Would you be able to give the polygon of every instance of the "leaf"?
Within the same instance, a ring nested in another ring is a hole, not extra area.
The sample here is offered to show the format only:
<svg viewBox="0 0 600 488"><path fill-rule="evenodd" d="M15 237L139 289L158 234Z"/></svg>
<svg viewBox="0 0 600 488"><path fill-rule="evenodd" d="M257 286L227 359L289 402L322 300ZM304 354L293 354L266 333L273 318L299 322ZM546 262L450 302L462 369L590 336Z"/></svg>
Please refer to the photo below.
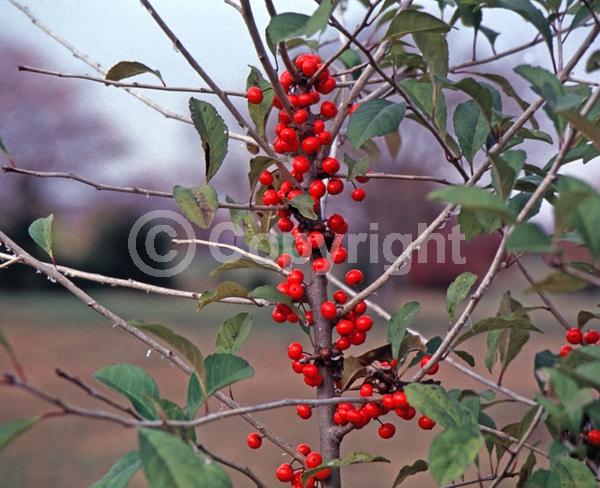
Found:
<svg viewBox="0 0 600 488"><path fill-rule="evenodd" d="M201 294L197 308L199 311L207 305L218 301L224 298L233 297L239 297L244 298L248 296L248 291L241 285L232 281L227 281L218 285L217 289L213 291L206 291Z"/></svg>
<svg viewBox="0 0 600 488"><path fill-rule="evenodd" d="M580 329L581 328L586 325L589 321L596 319L600 319L600 314L598 314L587 311L581 310L583 311L578 312L577 319L577 325Z"/></svg>
<svg viewBox="0 0 600 488"><path fill-rule="evenodd" d="M596 488L597 484L594 476L588 467L582 462L565 455L555 458L551 463L547 486L549 488Z"/></svg>
<svg viewBox="0 0 600 488"><path fill-rule="evenodd" d="M28 230L29 235L39 247L40 247L54 260L52 248L53 241L52 234L52 230L54 215L50 214L48 217L36 219L29 227Z"/></svg>
<svg viewBox="0 0 600 488"><path fill-rule="evenodd" d="M558 113L564 118L568 120L571 124L573 126L590 140L599 151L600 149L600 130L599 126L577 112L572 110L567 110L563 111L557 110Z"/></svg>
<svg viewBox="0 0 600 488"><path fill-rule="evenodd" d="M222 353L237 353L250 334L252 327L252 316L248 313L239 313L224 322L217 333L216 342L216 351Z"/></svg>
<svg viewBox="0 0 600 488"><path fill-rule="evenodd" d="M479 76L487 79L497 84L502 90L505 94L514 100L519 106L522 110L526 110L530 105L517 93L511 82L504 77L495 73L475 73ZM534 118L531 118L533 128L537 130L539 126L537 122Z"/></svg>
<svg viewBox="0 0 600 488"><path fill-rule="evenodd" d="M530 66L531 65L521 65L516 67L514 71L531 83L531 89L542 97L553 107L557 104L559 100L566 94L563 86L557 78L551 73L543 68Z"/></svg>
<svg viewBox="0 0 600 488"><path fill-rule="evenodd" d="M331 0L322 0L319 6L307 21L304 30L304 34L307 37L311 37L315 34L320 32L325 29L334 6Z"/></svg>
<svg viewBox="0 0 600 488"><path fill-rule="evenodd" d="M487 234L500 227L501 223L499 217L495 215L482 212L476 212L472 210L461 208L458 218L458 222L460 227L461 233L464 234L466 239L470 240L478 236Z"/></svg>
<svg viewBox="0 0 600 488"><path fill-rule="evenodd" d="M363 104L353 113L347 128L347 136L355 150L365 142L373 137L386 135L397 130L401 121L404 116L406 107L405 103L396 103L381 99L374 99Z"/></svg>
<svg viewBox="0 0 600 488"><path fill-rule="evenodd" d="M166 85L159 70L154 70L139 62L131 61L121 61L110 68L105 77L106 80L114 81L118 81L145 73L150 73L157 77L165 87Z"/></svg>
<svg viewBox="0 0 600 488"><path fill-rule="evenodd" d="M216 191L208 185L186 188L178 185L173 188L173 196L176 203L186 218L200 227L205 229L210 227L218 209L218 199Z"/></svg>
<svg viewBox="0 0 600 488"><path fill-rule="evenodd" d="M41 418L37 416L15 420L0 425L0 452L5 449L8 445L35 425Z"/></svg>
<svg viewBox="0 0 600 488"><path fill-rule="evenodd" d="M177 437L162 431L146 429L139 429L139 449L141 461L146 477L151 488L232 488L232 484L228 476L217 463L208 461L205 456L196 456L190 446Z"/></svg>
<svg viewBox="0 0 600 488"><path fill-rule="evenodd" d="M263 101L259 104L247 103L248 111L260 137L265 137L265 127L268 116L272 108L272 104L274 97L274 91L270 84L262 75L259 69L251 65L250 68L250 72L247 78L246 85L247 89L253 86L256 86L260 88L263 94Z"/></svg>
<svg viewBox="0 0 600 488"><path fill-rule="evenodd" d="M413 79L408 79L400 82L400 84L415 105L423 112L431 118L435 118L436 126L443 127L445 132L447 113L444 94L436 89L436 97L434 97L434 88L431 82L423 81L417 81ZM435 98L435 107L434 105Z"/></svg>
<svg viewBox="0 0 600 488"><path fill-rule="evenodd" d="M515 253L528 252L540 252L538 253L548 252L551 248L551 240L537 224L529 223L523 223L515 226L508 240L506 250Z"/></svg>
<svg viewBox="0 0 600 488"><path fill-rule="evenodd" d="M349 69L359 65L363 62L362 61L359 55L355 50L351 48L347 48L338 58L339 61L343 63L346 68ZM361 74L362 70L357 70L352 72L353 79L357 79Z"/></svg>
<svg viewBox="0 0 600 488"><path fill-rule="evenodd" d="M451 29L445 22L431 15L421 11L413 10L404 10L397 15L392 21L385 36L385 39L394 38L409 34L421 32L447 32Z"/></svg>
<svg viewBox="0 0 600 488"><path fill-rule="evenodd" d="M276 46L281 42L291 38L303 35L307 24L309 20L309 16L301 14L289 12L286 12L272 17L266 29L266 37L267 43L272 53L276 54Z"/></svg>
<svg viewBox="0 0 600 488"><path fill-rule="evenodd" d="M460 358L472 367L475 367L475 360L473 356L466 351L462 350L453 350L454 353Z"/></svg>
<svg viewBox="0 0 600 488"><path fill-rule="evenodd" d="M453 427L446 430L434 438L430 447L428 462L430 471L432 476L439 486L445 485L451 481L460 477L471 463L474 461L479 451L484 445L483 437L479 433L474 433L468 430Z"/></svg>
<svg viewBox="0 0 600 488"><path fill-rule="evenodd" d="M370 165L370 159L368 156L355 161L350 155L346 154L344 156L344 162L348 167L347 181L354 180L357 176L363 176L368 172Z"/></svg>
<svg viewBox="0 0 600 488"><path fill-rule="evenodd" d="M540 290L548 293L557 294L569 294L574 293L588 286L588 283L576 277L568 275L560 271L553 271L540 280L533 284L528 290Z"/></svg>
<svg viewBox="0 0 600 488"><path fill-rule="evenodd" d="M227 271L243 269L260 269L270 271L278 271L277 266L270 266L265 263L255 261L255 260L242 256L236 256L224 262L219 266L213 270L211 272L209 276L213 277Z"/></svg>
<svg viewBox="0 0 600 488"><path fill-rule="evenodd" d="M427 471L428 467L428 463L420 458L411 465L407 465L401 468L391 488L396 488L408 478L408 477L421 472Z"/></svg>
<svg viewBox="0 0 600 488"><path fill-rule="evenodd" d="M532 451L530 451L528 457L519 470L519 477L517 483L516 488L523 488L528 479L532 476L533 469L537 461L535 456Z"/></svg>
<svg viewBox="0 0 600 488"><path fill-rule="evenodd" d="M149 375L140 367L129 364L118 364L104 367L95 372L93 376L97 380L113 390L123 395L129 399L137 412L145 418L153 420L157 419L156 411L150 399L158 400L160 398L158 387L153 378Z"/></svg>
<svg viewBox="0 0 600 488"><path fill-rule="evenodd" d="M311 220L316 220L318 217L314 210L315 202L311 195L305 194L301 194L289 200L289 205L295 208L299 211L301 215Z"/></svg>
<svg viewBox="0 0 600 488"><path fill-rule="evenodd" d="M400 353L401 345L405 337L407 328L411 325L415 317L422 307L417 301L407 302L399 311L392 314L388 323L388 339L391 345L393 358L398 358Z"/></svg>
<svg viewBox="0 0 600 488"><path fill-rule="evenodd" d="M479 277L469 272L464 272L453 281L448 288L446 295L446 308L449 320L454 320L457 305L461 302L466 299L472 287Z"/></svg>
<svg viewBox="0 0 600 488"><path fill-rule="evenodd" d="M484 211L496 215L504 217L510 221L514 220L516 216L503 202L497 195L492 194L481 188L463 185L461 186L449 186L435 191L428 194L429 199L435 201L443 201L458 205L464 208L477 211Z"/></svg>
<svg viewBox="0 0 600 488"><path fill-rule="evenodd" d="M516 329L540 332L530 321L524 318L515 318L491 317L479 321L475 324L467 331L457 338L453 346L454 347L463 342L479 334L502 329Z"/></svg>
<svg viewBox="0 0 600 488"><path fill-rule="evenodd" d="M524 167L526 156L525 151L507 151L500 155L491 155L493 169L492 176L492 182L499 196L504 200L509 198L518 176Z"/></svg>
<svg viewBox="0 0 600 488"><path fill-rule="evenodd" d="M203 383L206 381L206 371L203 356L198 348L188 339L176 333L164 325L158 324L146 324L135 321L131 323L137 328L149 332L167 343L178 351L188 360Z"/></svg>
<svg viewBox="0 0 600 488"><path fill-rule="evenodd" d="M453 119L454 129L456 135L462 152L466 159L472 163L475 155L485 143L490 132L488 123L483 113L475 101L470 100L459 105L455 110Z"/></svg>
<svg viewBox="0 0 600 488"><path fill-rule="evenodd" d="M343 458L328 460L317 467L309 470L305 470L302 475L302 478L304 482L313 475L325 468L332 467L340 467L355 464L360 464L380 462L389 463L391 461L382 456L373 455L369 453L361 451L348 452Z"/></svg>
<svg viewBox="0 0 600 488"><path fill-rule="evenodd" d="M188 385L187 413L192 419L199 407L204 403L206 398L209 398L221 389L231 384L244 379L251 378L254 374L254 370L245 359L228 353L216 353L205 357L206 379L206 395L203 394L195 374L191 376Z"/></svg>
<svg viewBox="0 0 600 488"><path fill-rule="evenodd" d="M206 168L205 173L208 182L214 176L220 168L228 150L228 145L229 135L227 126L222 118L211 104L191 97L189 101L189 106L193 123L201 139L202 145L205 155Z"/></svg>
<svg viewBox="0 0 600 488"><path fill-rule="evenodd" d="M597 70L600 69L600 50L597 50L591 54L588 59L586 63L586 72L589 73Z"/></svg>
<svg viewBox="0 0 600 488"><path fill-rule="evenodd" d="M91 486L91 488L126 488L130 480L133 476L141 467L141 463L138 451L130 451L123 456L118 460L114 464L103 478Z"/></svg>

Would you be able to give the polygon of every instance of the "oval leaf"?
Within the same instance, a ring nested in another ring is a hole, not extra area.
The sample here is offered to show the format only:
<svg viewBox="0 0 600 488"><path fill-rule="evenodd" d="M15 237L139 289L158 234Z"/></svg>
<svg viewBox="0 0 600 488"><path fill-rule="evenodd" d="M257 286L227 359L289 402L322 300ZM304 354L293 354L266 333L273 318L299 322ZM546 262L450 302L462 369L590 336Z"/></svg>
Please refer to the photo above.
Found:
<svg viewBox="0 0 600 488"><path fill-rule="evenodd" d="M48 217L36 219L29 227L28 232L30 236L39 247L41 247L53 260L52 241L53 243L52 234L52 228L54 216L55 215L51 214Z"/></svg>
<svg viewBox="0 0 600 488"><path fill-rule="evenodd" d="M227 153L229 136L227 126L222 118L211 104L191 97L189 101L189 106L193 123L200 136L205 155L206 168L205 172L207 180L210 180L218 171Z"/></svg>
<svg viewBox="0 0 600 488"><path fill-rule="evenodd" d="M403 340L406 334L407 329L411 324L421 308L420 304L414 301L406 304L398 311L391 316L388 325L388 339L391 345L393 358L398 358Z"/></svg>
<svg viewBox="0 0 600 488"><path fill-rule="evenodd" d="M410 33L425 32L431 33L436 32L447 32L451 29L445 22L427 13L415 10L404 10L393 19L387 32L385 38L399 37Z"/></svg>
<svg viewBox="0 0 600 488"><path fill-rule="evenodd" d="M216 191L208 185L189 188L176 185L173 189L173 194L175 201L182 212L189 220L202 228L209 228L213 221L218 207L218 199Z"/></svg>
<svg viewBox="0 0 600 488"><path fill-rule="evenodd" d="M374 99L363 104L351 115L347 131L348 138L355 149L359 147L368 140L373 137L385 135L396 131L405 113L406 105L403 103L396 103L382 99Z"/></svg>
<svg viewBox="0 0 600 488"><path fill-rule="evenodd" d="M0 452L21 435L27 431L37 423L41 418L36 416L33 417L16 420L0 425Z"/></svg>
<svg viewBox="0 0 600 488"><path fill-rule="evenodd" d="M446 307L448 316L451 321L454 319L456 308L459 303L466 299L472 287L477 280L477 276L469 272L464 272L455 279L447 289L446 300Z"/></svg>
<svg viewBox="0 0 600 488"><path fill-rule="evenodd" d="M248 313L240 313L225 321L220 328L217 334L216 341L216 346L217 352L226 353L234 353L238 352L243 344L249 336L252 328L252 316Z"/></svg>
<svg viewBox="0 0 600 488"><path fill-rule="evenodd" d="M107 80L114 81L118 81L141 74L146 73L152 74L158 78L164 86L166 86L162 77L160 71L151 69L143 63L132 61L122 61L111 67L104 78Z"/></svg>
<svg viewBox="0 0 600 488"><path fill-rule="evenodd" d="M92 485L91 488L126 488L130 480L142 465L137 451L130 451L119 459L116 462L102 479Z"/></svg>

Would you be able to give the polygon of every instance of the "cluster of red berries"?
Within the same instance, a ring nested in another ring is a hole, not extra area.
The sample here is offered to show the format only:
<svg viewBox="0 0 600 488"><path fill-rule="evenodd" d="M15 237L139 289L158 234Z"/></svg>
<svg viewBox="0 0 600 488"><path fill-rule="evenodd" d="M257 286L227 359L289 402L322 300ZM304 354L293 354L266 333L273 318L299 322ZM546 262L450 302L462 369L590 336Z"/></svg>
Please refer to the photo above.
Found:
<svg viewBox="0 0 600 488"><path fill-rule="evenodd" d="M292 367L293 371L304 376L304 381L308 386L315 387L320 386L323 382L323 377L318 366L314 361L310 359L310 356L304 353L302 344L298 342L292 342L288 347L287 353L289 358L292 360ZM297 411L299 416L306 419L311 417L311 412L310 407L299 405Z"/></svg>
<svg viewBox="0 0 600 488"><path fill-rule="evenodd" d="M305 469L311 469L316 468L323 463L323 459L320 453L312 450L308 444L303 443L296 446L296 451L305 458L304 466L294 469L292 463L284 463L277 467L275 474L276 478L282 482L291 482L292 488L313 488L318 480L322 481L327 479L331 474L331 468L323 468L312 476L307 479L306 483L303 484L302 479ZM258 433L254 432L247 435L247 443L250 448L257 449L261 447L262 443L262 436Z"/></svg>
<svg viewBox="0 0 600 488"><path fill-rule="evenodd" d="M568 343L560 348L559 353L560 357L566 357L573 349L573 345L594 345L600 342L600 333L594 329L590 329L584 333L579 327L572 327L566 333L565 338Z"/></svg>

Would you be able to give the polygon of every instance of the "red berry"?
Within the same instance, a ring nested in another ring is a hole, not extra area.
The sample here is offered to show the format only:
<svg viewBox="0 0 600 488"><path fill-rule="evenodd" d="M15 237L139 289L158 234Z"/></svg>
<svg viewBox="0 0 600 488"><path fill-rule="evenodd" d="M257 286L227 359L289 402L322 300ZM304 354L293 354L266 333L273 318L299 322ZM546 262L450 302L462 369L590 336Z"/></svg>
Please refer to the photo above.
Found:
<svg viewBox="0 0 600 488"><path fill-rule="evenodd" d="M316 137L310 136L303 139L301 145L303 151L308 154L315 153L319 150L321 145L319 139Z"/></svg>
<svg viewBox="0 0 600 488"><path fill-rule="evenodd" d="M373 322L372 318L368 316L362 316L357 318L355 322L356 324L356 329L360 332L367 332L372 328Z"/></svg>
<svg viewBox="0 0 600 488"><path fill-rule="evenodd" d="M596 429L593 429L588 432L587 437L587 442L591 445L596 446L600 446L600 430Z"/></svg>
<svg viewBox="0 0 600 488"><path fill-rule="evenodd" d="M347 259L347 255L348 255L347 251L344 247L340 246L336 250L332 252L332 259L334 263L338 264L342 263Z"/></svg>
<svg viewBox="0 0 600 488"><path fill-rule="evenodd" d="M432 375L436 374L439 370L439 362L438 362L429 369L426 374L431 375ZM420 362L421 369L422 368L428 363L432 356L430 355L424 355Z"/></svg>
<svg viewBox="0 0 600 488"><path fill-rule="evenodd" d="M247 445L252 449L257 449L261 447L262 443L262 439L259 433L253 432L248 435L246 441L247 441Z"/></svg>
<svg viewBox="0 0 600 488"><path fill-rule="evenodd" d="M333 139L333 138L332 134L328 131L323 131L319 133L317 137L318 137L319 141L322 146L326 146L332 143Z"/></svg>
<svg viewBox="0 0 600 488"><path fill-rule="evenodd" d="M298 109L293 115L293 120L296 125L300 125L308 120L308 111L304 109Z"/></svg>
<svg viewBox="0 0 600 488"><path fill-rule="evenodd" d="M310 168L310 161L305 156L299 155L300 156L296 156L292 162L292 165L293 169L300 173L306 173Z"/></svg>
<svg viewBox="0 0 600 488"><path fill-rule="evenodd" d="M357 269L353 269L349 271L348 271L345 276L345 280L348 285L353 286L358 284L362 282L364 278L363 272Z"/></svg>
<svg viewBox="0 0 600 488"><path fill-rule="evenodd" d="M396 402L395 402L392 394L384 394L382 398L382 404L386 409L391 410L395 408L396 408Z"/></svg>
<svg viewBox="0 0 600 488"><path fill-rule="evenodd" d="M343 234L347 228L347 224L344 218L339 214L333 214L328 218L327 222L329 229L338 234Z"/></svg>
<svg viewBox="0 0 600 488"><path fill-rule="evenodd" d="M394 409L395 408L405 408L409 406L409 404L406 395L403 391L396 391L392 396Z"/></svg>
<svg viewBox="0 0 600 488"><path fill-rule="evenodd" d="M351 344L349 338L345 337L340 337L342 338L337 339L335 343L336 347L343 351L349 348Z"/></svg>
<svg viewBox="0 0 600 488"><path fill-rule="evenodd" d="M336 79L332 77L329 77L323 81L320 81L315 87L318 92L324 94L328 94L330 93L336 88L337 84Z"/></svg>
<svg viewBox="0 0 600 488"><path fill-rule="evenodd" d="M333 302L329 301L324 301L326 302L323 302L320 308L321 315L327 320L331 320L335 318L337 314L337 310L336 306Z"/></svg>
<svg viewBox="0 0 600 488"><path fill-rule="evenodd" d="M355 201L361 201L365 198L366 194L365 190L361 188L356 188L358 189L353 190L351 194L351 198Z"/></svg>
<svg viewBox="0 0 600 488"><path fill-rule="evenodd" d="M350 341L352 345L359 345L364 343L366 339L366 333L355 330L352 334L350 338Z"/></svg>
<svg viewBox="0 0 600 488"><path fill-rule="evenodd" d="M343 304L347 301L348 297L346 293L342 290L337 290L333 295L335 302L339 304Z"/></svg>
<svg viewBox="0 0 600 488"><path fill-rule="evenodd" d="M293 470L290 464L286 463L282 464L277 468L275 473L278 480L282 482L287 482L291 481L294 475Z"/></svg>
<svg viewBox="0 0 600 488"><path fill-rule="evenodd" d="M279 229L283 232L289 232L294 228L294 224L292 220L288 218L282 218L278 220L277 224Z"/></svg>
<svg viewBox="0 0 600 488"><path fill-rule="evenodd" d="M559 356L561 357L565 357L574 349L569 345L565 345L561 347L559 351Z"/></svg>
<svg viewBox="0 0 600 488"><path fill-rule="evenodd" d="M269 186L273 184L273 175L268 170L264 170L259 177L259 181L262 185L267 186Z"/></svg>
<svg viewBox="0 0 600 488"><path fill-rule="evenodd" d="M342 180L338 178L334 178L330 179L327 185L327 190L329 194L334 195L338 194L342 192L344 187L344 184Z"/></svg>
<svg viewBox="0 0 600 488"><path fill-rule="evenodd" d="M327 259L322 257L317 257L319 258L315 258L312 262L312 266L315 272L320 273L326 273L330 270L331 266L331 265Z"/></svg>
<svg viewBox="0 0 600 488"><path fill-rule="evenodd" d="M400 408L396 409L396 414L401 418L405 420L411 420L416 415L416 411L414 407L410 406L409 406L405 408Z"/></svg>
<svg viewBox="0 0 600 488"><path fill-rule="evenodd" d="M292 364L292 368L295 373L299 374L303 373L303 371L304 365L298 361L294 360L293 360L291 364Z"/></svg>
<svg viewBox="0 0 600 488"><path fill-rule="evenodd" d="M566 339L568 343L573 344L579 344L581 343L583 339L583 335L580 329L576 327L569 329L566 334Z"/></svg>
<svg viewBox="0 0 600 488"><path fill-rule="evenodd" d="M364 301L360 301L354 308L354 311L359 315L361 315L365 313L367 309L367 306L365 302Z"/></svg>
<svg viewBox="0 0 600 488"><path fill-rule="evenodd" d="M286 321L287 319L287 315L277 310L273 310L272 315L272 319L277 323L282 323Z"/></svg>
<svg viewBox="0 0 600 488"><path fill-rule="evenodd" d="M370 179L369 177L365 176L357 176L356 179L357 182L362 183L367 183Z"/></svg>
<svg viewBox="0 0 600 488"><path fill-rule="evenodd" d="M373 392L373 388L372 384L368 383L365 383L361 386L360 391L360 396L364 397L368 397L372 396Z"/></svg>
<svg viewBox="0 0 600 488"><path fill-rule="evenodd" d="M293 269L290 273L287 278L288 283L302 284L303 280L304 280L304 276L303 272L299 269Z"/></svg>
<svg viewBox="0 0 600 488"><path fill-rule="evenodd" d="M308 469L317 467L322 464L322 457L319 452L313 451L306 458L306 465Z"/></svg>
<svg viewBox="0 0 600 488"><path fill-rule="evenodd" d="M355 328L355 324L349 320L345 319L341 319L336 325L336 330L340 336L348 336L352 334L354 332Z"/></svg>
<svg viewBox="0 0 600 488"><path fill-rule="evenodd" d="M288 346L288 350L287 353L289 358L294 360L298 360L302 357L303 351L303 347L301 343L297 342L293 342Z"/></svg>
<svg viewBox="0 0 600 488"><path fill-rule="evenodd" d="M328 479L331 475L331 468L325 468L315 473L315 478L318 480L324 480Z"/></svg>
<svg viewBox="0 0 600 488"><path fill-rule="evenodd" d="M418 424L421 429L426 430L431 430L436 424L436 422L430 418L424 415L422 415L418 420Z"/></svg>
<svg viewBox="0 0 600 488"><path fill-rule="evenodd" d="M323 131L324 131L325 127L325 123L324 121L320 119L316 119L313 123L312 128L313 133L317 135Z"/></svg>
<svg viewBox="0 0 600 488"><path fill-rule="evenodd" d="M260 104L263 100L263 94L261 90L258 86L251 86L247 91L246 95L249 103L254 104Z"/></svg>
<svg viewBox="0 0 600 488"><path fill-rule="evenodd" d="M288 267L291 263L292 259L291 255L287 253L282 253L277 259L277 263L279 267L284 268Z"/></svg>
<svg viewBox="0 0 600 488"><path fill-rule="evenodd" d="M396 429L394 425L390 423L384 423L379 427L378 432L379 436L384 439L388 439L394 436Z"/></svg>
<svg viewBox="0 0 600 488"><path fill-rule="evenodd" d="M314 364L305 364L303 370L303 374L308 377L310 378L314 378L318 376L319 375L319 371L318 367Z"/></svg>
<svg viewBox="0 0 600 488"><path fill-rule="evenodd" d="M297 408L297 413L300 418L305 419L309 419L312 415L312 410L310 406L305 404L303 405L298 405Z"/></svg>
<svg viewBox="0 0 600 488"><path fill-rule="evenodd" d="M322 165L322 170L326 173L330 175L333 175L338 172L340 168L340 164L337 159L330 157L328 157L323 160Z"/></svg>
<svg viewBox="0 0 600 488"><path fill-rule="evenodd" d="M279 78L279 80L281 84L286 91L288 91L292 84L294 80L290 73L286 70L287 71L283 71Z"/></svg>
<svg viewBox="0 0 600 488"><path fill-rule="evenodd" d="M313 377L304 376L304 381L307 385L312 387L316 387L322 384L323 380L323 376L319 373L316 377L312 378Z"/></svg>
<svg viewBox="0 0 600 488"><path fill-rule="evenodd" d="M308 325L314 325L314 316L311 310L307 310L305 314L306 318L306 321Z"/></svg>
<svg viewBox="0 0 600 488"><path fill-rule="evenodd" d="M318 70L317 63L312 60L308 59L302 64L302 65L301 69L303 74L308 77L312 77L317 71Z"/></svg>
<svg viewBox="0 0 600 488"><path fill-rule="evenodd" d="M311 453L311 449L309 445L304 443L301 443L296 447L296 451L305 456L306 456Z"/></svg>
<svg viewBox="0 0 600 488"><path fill-rule="evenodd" d="M310 184L309 188L309 192L313 198L317 199L320 198L325 195L326 189L325 184L320 180L315 180Z"/></svg>
<svg viewBox="0 0 600 488"><path fill-rule="evenodd" d="M280 138L286 142L291 143L292 143L297 140L297 136L296 131L292 128L285 128L280 131Z"/></svg>
<svg viewBox="0 0 600 488"><path fill-rule="evenodd" d="M288 290L288 294L292 299L296 300L300 300L304 295L304 288L302 285L293 283L291 285L290 283Z"/></svg>
<svg viewBox="0 0 600 488"><path fill-rule="evenodd" d="M377 418L381 414L381 410L377 404L373 402L368 402L363 408L364 413L370 417L371 418Z"/></svg>
<svg viewBox="0 0 600 488"><path fill-rule="evenodd" d="M321 104L320 112L322 116L328 119L331 118L335 117L337 113L337 107L334 103L329 101L326 101Z"/></svg>
<svg viewBox="0 0 600 488"><path fill-rule="evenodd" d="M584 333L583 337L583 341L587 344L593 344L597 343L600 339L600 333L597 331L593 329L590 330Z"/></svg>
<svg viewBox="0 0 600 488"><path fill-rule="evenodd" d="M312 94L310 93L301 93L297 98L298 100L297 105L303 107L309 106L310 105L314 102L314 98Z"/></svg>
<svg viewBox="0 0 600 488"><path fill-rule="evenodd" d="M263 203L266 205L275 205L280 202L279 201L279 197L276 190L270 189L265 191L262 197Z"/></svg>

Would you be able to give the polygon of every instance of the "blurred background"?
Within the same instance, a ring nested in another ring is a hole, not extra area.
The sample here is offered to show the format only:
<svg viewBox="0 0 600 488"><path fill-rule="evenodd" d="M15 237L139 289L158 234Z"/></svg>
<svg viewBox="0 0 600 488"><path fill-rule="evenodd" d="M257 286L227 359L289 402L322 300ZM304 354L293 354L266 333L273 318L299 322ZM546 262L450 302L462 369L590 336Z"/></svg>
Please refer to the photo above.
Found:
<svg viewBox="0 0 600 488"><path fill-rule="evenodd" d="M0 136L18 167L42 171L70 171L103 183L168 191L177 184L188 186L204 183L204 159L197 134L192 126L168 119L119 89L80 80L67 80L16 71L19 64L64 72L93 74L91 69L41 31L8 0L1 0ZM9 173L0 175L0 228L39 259L47 259L26 234L31 221L54 212L54 251L59 264L107 275L195 291L214 288L219 281L207 275L219 264L202 248L186 272L171 278L152 278L139 271L128 254L127 239L133 223L150 209L177 210L171 200L97 191L73 181L35 178ZM53 374L57 366L86 379L101 366L124 361L140 365L156 378L163 395L184 404L185 378L141 344L113 328L62 289L23 265L0 271L0 324L21 360L31 382L81 405L95 405ZM167 85L202 85L138 2L57 0L53 2L27 1L33 15L106 69L122 60L136 60L161 71ZM0 455L0 487L85 487L101 477L119 456L135 446L136 432L89 420L62 418L41 423ZM237 11L221 2L162 2L156 5L168 23L222 88L243 91L249 64L260 65ZM413 263L409 274L396 277L374 300L393 311L409 300L419 300L424 307L414 326L428 336L442 335L448 326L444 303L446 286L460 273L467 270L482 276L495 249L494 235L461 244L466 264L436 263L437 243L427 245L427 264ZM197 314L194 301L154 296L79 282L94 297L123 318L162 323L195 341L206 355L213 350L215 332L223 320L247 308L212 305ZM266 311L249 310L254 314L254 331L241 353L256 369L256 377L235 387L236 399L243 404L312 394L291 371L284 351L289 341L300 337L294 326L275 326ZM328 211L343 210L351 222L351 232L368 232L370 223L378 221L381 238L391 232L415 233L419 223L429 222L440 208L424 199L436 184L372 181L365 186L368 195L362 205L343 197L328 203ZM388 487L401 466L427 456L427 444L434 433L424 433L408 422L390 442L378 439L374 424L348 437L344 450L364 450L391 458L392 464L346 468L348 486ZM380 145L373 171L434 175L459 181L429 136L408 120L402 122L398 148ZM273 468L281 462L278 450L268 445L258 453L247 450L244 439L250 429L244 422L234 419L199 430L199 439L219 454L247 464L270 481ZM545 334L534 337L508 372L505 384L527 396L533 396L536 384L531 373L531 354L545 347L557 350L563 333L547 312L538 311L532 317ZM222 171L212 180L220 194L247 200L248 152L243 144L232 140ZM508 289L528 306L540 305L539 297L526 291L528 284L515 269L503 272L474 315L477 320L495 313L502 293ZM256 415L293 443L306 442L317 445L315 420L301 421L291 409ZM495 45L498 53L534 37L535 31L506 11L494 11L494 18L482 22L500 33ZM506 75L525 99L532 96L528 89L510 70L519 64L545 65L546 53L542 45L491 65L485 71ZM18 392L1 389L0 394L0 422L45 411L47 407ZM594 295L585 290L575 295L556 299L564 316L574 321L578 310L595 306ZM471 33L464 29L450 32L451 63L471 59ZM173 112L187 114L188 95L146 91L146 95ZM234 271L225 276L251 288L273 279L265 272ZM369 245L359 246L359 265L371 280L381 272L385 263L369 263ZM445 366L440 376L447 387L482 388ZM299 0L275 1L278 11L313 12L313 3ZM597 172L592 161L584 168L576 162L566 170L597 184ZM384 343L386 324L380 319L363 350ZM495 409L499 425L518 420L521 408ZM550 153L548 145L532 143L533 164L544 165ZM359 1L351 1L344 17L352 27L363 11ZM481 373L486 341L475 339L470 347ZM527 262L537 279L548 271L541 256ZM262 32L269 20L262 2L255 2L255 16ZM205 96L223 115L232 131L238 129L215 97ZM487 41L480 39L476 47L479 58L492 54ZM422 485L428 474L420 474L405 486ZM565 48L565 58L578 44L575 34ZM550 225L552 217L542 208L540 223ZM158 246L165 252L172 246L164 234ZM510 101L505 99L504 112L518 113ZM450 106L464 100L458 95L448 95ZM10 367L6 357L0 354L1 371ZM247 481L234 475L235 486L248 486ZM132 486L144 486L143 477L138 474ZM423 3L427 9L437 9L436 1ZM227 212L219 211L217 220L228 220ZM198 237L206 237L209 232L195 228ZM322 40L336 37L326 30ZM244 100L236 104L245 113ZM454 221L441 232L450 232ZM551 132L548 121L540 121Z"/></svg>

